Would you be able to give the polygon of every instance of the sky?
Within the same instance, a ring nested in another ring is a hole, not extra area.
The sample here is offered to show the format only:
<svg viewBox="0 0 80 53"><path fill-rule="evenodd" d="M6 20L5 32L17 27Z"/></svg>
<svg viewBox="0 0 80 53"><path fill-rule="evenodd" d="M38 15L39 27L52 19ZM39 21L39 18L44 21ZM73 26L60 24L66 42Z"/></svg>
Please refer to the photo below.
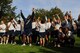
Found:
<svg viewBox="0 0 80 53"><path fill-rule="evenodd" d="M39 8L43 8L47 10L50 10L52 8L56 7L56 6L62 10L62 12L66 13L64 12L68 11L71 11L72 13L73 18L77 19L77 18L80 13L80 5L79 7L80 3L80 0L13 0L12 7L15 6L18 8L15 10L16 14L19 14L20 12L20 10L22 10L25 17L27 17L30 13L31 15L32 9L32 8L39 9Z"/></svg>

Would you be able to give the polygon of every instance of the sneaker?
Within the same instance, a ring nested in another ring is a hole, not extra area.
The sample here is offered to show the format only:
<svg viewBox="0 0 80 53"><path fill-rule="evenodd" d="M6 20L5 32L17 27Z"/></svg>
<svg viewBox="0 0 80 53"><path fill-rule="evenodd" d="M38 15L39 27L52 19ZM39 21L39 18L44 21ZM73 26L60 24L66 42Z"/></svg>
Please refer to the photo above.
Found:
<svg viewBox="0 0 80 53"><path fill-rule="evenodd" d="M26 44L21 45L24 46L26 46Z"/></svg>
<svg viewBox="0 0 80 53"><path fill-rule="evenodd" d="M60 45L57 46L60 47Z"/></svg>
<svg viewBox="0 0 80 53"><path fill-rule="evenodd" d="M38 44L40 44L39 41Z"/></svg>
<svg viewBox="0 0 80 53"><path fill-rule="evenodd" d="M16 42L14 42L13 45L16 45Z"/></svg>
<svg viewBox="0 0 80 53"><path fill-rule="evenodd" d="M56 45L53 46L56 47Z"/></svg>
<svg viewBox="0 0 80 53"><path fill-rule="evenodd" d="M2 44L1 42L0 44Z"/></svg>
<svg viewBox="0 0 80 53"><path fill-rule="evenodd" d="M29 44L30 48L32 45L33 44Z"/></svg>

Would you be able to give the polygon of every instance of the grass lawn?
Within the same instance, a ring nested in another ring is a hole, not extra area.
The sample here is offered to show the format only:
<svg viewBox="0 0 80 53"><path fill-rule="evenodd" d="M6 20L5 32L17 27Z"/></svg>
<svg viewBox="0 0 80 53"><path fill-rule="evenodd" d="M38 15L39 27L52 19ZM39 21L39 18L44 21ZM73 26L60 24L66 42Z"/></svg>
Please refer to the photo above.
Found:
<svg viewBox="0 0 80 53"><path fill-rule="evenodd" d="M0 53L80 53L80 38L76 37L74 38L76 38L75 47L73 48L61 48L47 47L43 47L32 45L31 47L27 45L26 46L16 45L6 44L8 45L0 45Z"/></svg>

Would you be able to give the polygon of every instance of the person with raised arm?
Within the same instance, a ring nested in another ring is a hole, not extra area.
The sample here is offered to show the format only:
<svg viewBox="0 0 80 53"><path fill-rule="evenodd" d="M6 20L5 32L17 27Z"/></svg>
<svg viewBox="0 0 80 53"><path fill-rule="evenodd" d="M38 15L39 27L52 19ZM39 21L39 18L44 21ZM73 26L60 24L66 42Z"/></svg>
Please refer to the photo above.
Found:
<svg viewBox="0 0 80 53"><path fill-rule="evenodd" d="M34 7L32 10L32 15L31 15L27 18L25 18L22 12L22 9L21 12L21 17L23 18L24 22L24 27L23 38L22 37L23 41L23 45L21 46L25 46L26 44L26 36L27 38L27 44L28 42L31 47L32 43L31 45L32 40L32 36L31 38L32 32L32 23L34 16Z"/></svg>

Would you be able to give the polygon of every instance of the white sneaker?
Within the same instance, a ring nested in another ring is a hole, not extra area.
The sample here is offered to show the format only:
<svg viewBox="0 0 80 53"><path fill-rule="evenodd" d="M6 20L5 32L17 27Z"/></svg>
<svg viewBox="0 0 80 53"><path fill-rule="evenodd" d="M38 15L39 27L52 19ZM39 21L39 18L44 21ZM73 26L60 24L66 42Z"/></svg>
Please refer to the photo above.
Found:
<svg viewBox="0 0 80 53"><path fill-rule="evenodd" d="M53 46L56 47L56 45Z"/></svg>
<svg viewBox="0 0 80 53"><path fill-rule="evenodd" d="M26 44L21 45L24 46L26 46Z"/></svg>
<svg viewBox="0 0 80 53"><path fill-rule="evenodd" d="M38 44L40 44L39 41Z"/></svg>
<svg viewBox="0 0 80 53"><path fill-rule="evenodd" d="M2 44L1 42L0 44Z"/></svg>
<svg viewBox="0 0 80 53"><path fill-rule="evenodd" d="M16 42L14 42L13 45L16 45Z"/></svg>
<svg viewBox="0 0 80 53"><path fill-rule="evenodd" d="M60 45L57 46L60 47Z"/></svg>
<svg viewBox="0 0 80 53"><path fill-rule="evenodd" d="M33 44L29 44L30 48L32 45Z"/></svg>

